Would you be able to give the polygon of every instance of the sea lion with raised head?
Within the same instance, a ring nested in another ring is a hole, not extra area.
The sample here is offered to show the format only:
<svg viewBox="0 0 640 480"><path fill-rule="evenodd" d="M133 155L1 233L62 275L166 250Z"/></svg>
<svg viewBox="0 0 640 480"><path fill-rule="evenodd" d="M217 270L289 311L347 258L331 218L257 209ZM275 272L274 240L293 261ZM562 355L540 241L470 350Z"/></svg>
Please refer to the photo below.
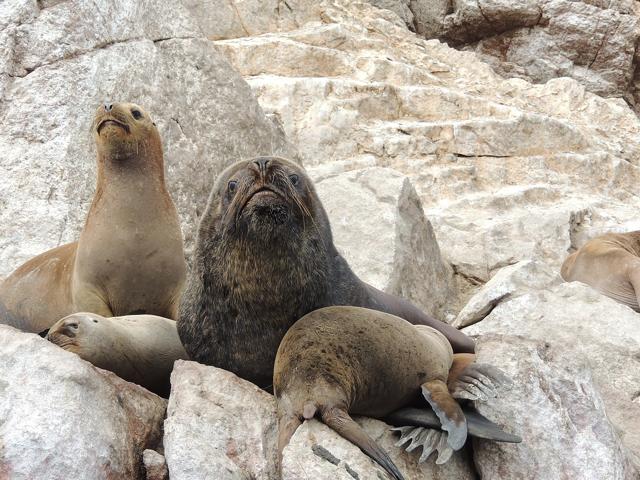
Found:
<svg viewBox="0 0 640 480"><path fill-rule="evenodd" d="M152 314L175 319L179 298L186 274L182 237L178 215L165 183L162 145L158 130L147 112L133 103L104 104L96 112L92 127L97 149L97 187L85 224L78 241L52 249L26 262L0 284L0 301L8 313L6 322L19 329L30 332L41 332L66 315L80 311L88 311L107 317L138 313Z"/></svg>
<svg viewBox="0 0 640 480"><path fill-rule="evenodd" d="M288 330L277 351L273 379L274 393L277 401L279 458L294 432L303 421L317 416L327 425L357 446L397 479L402 479L402 475L387 454L349 415L354 414L383 418L402 408L413 404L420 398L430 406L446 435L442 437L450 453L463 447L467 437L468 429L466 415L449 390L456 387L469 368L470 361L459 362L454 369L454 355L449 342L441 333L430 327L413 325L397 316L358 307L334 306L313 311L299 320Z"/></svg>
<svg viewBox="0 0 640 480"><path fill-rule="evenodd" d="M360 280L334 246L329 221L310 179L301 167L285 159L274 157L261 157L253 160L237 162L220 174L213 188L205 211L200 221L193 264L180 306L178 332L188 354L196 361L226 369L262 387L271 385L276 350L287 330L299 319L313 310L332 305L349 305L365 307L397 315L412 323L428 325L442 332L451 343L455 352L473 352L474 344L470 338L449 325L429 317L407 301L382 292Z"/></svg>
<svg viewBox="0 0 640 480"><path fill-rule="evenodd" d="M125 380L138 384L164 397L168 396L170 389L170 376L175 360L188 358L178 336L175 321L152 315L134 315L108 318L92 313L82 312L70 315L56 322L49 330L47 339L64 349L78 354L81 358L100 368L111 371Z"/></svg>
<svg viewBox="0 0 640 480"><path fill-rule="evenodd" d="M565 259L561 268L561 276L566 282L577 281L587 284L601 293L640 312L640 230L626 233L609 233L592 239Z"/></svg>

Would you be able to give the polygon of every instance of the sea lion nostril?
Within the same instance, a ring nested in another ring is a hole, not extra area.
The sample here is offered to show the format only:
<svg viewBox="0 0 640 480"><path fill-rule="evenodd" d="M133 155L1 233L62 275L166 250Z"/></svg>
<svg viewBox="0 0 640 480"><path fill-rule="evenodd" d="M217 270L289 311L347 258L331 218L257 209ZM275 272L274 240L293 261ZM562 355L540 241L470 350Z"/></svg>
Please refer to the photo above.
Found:
<svg viewBox="0 0 640 480"><path fill-rule="evenodd" d="M270 161L270 159L266 158L259 158L255 160L254 159L253 163L258 166L258 169L263 172L266 171L267 166Z"/></svg>
<svg viewBox="0 0 640 480"><path fill-rule="evenodd" d="M110 112L112 110L113 106L111 103L104 103L104 107L105 111Z"/></svg>

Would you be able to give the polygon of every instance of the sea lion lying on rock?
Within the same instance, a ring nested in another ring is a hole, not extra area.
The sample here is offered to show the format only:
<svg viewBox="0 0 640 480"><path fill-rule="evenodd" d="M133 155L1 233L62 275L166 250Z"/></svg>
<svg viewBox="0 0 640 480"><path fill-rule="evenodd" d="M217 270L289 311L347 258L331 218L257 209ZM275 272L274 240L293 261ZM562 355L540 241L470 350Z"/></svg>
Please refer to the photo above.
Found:
<svg viewBox="0 0 640 480"><path fill-rule="evenodd" d="M186 275L182 236L177 212L164 181L163 151L160 136L150 116L139 106L128 103L104 104L96 112L92 128L97 147L97 162L98 168L96 192L78 241L55 248L37 256L21 266L0 284L0 301L7 313L0 320L24 331L37 333L45 330L62 317L78 311L88 311L108 317L133 313L147 313L175 319L180 295Z"/></svg>
<svg viewBox="0 0 640 480"><path fill-rule="evenodd" d="M565 260L561 268L561 276L567 282L578 281L589 285L603 294L640 312L640 230L626 233L611 233L600 236L589 241Z"/></svg>
<svg viewBox="0 0 640 480"><path fill-rule="evenodd" d="M278 348L273 377L274 393L276 397L279 430L278 439L279 458L294 432L303 421L318 416L323 422L357 446L396 479L403 479L402 475L387 454L349 415L354 414L383 418L403 407L413 404L421 394L432 409L446 435L440 436L436 430L431 430L438 450L446 450L438 444L446 443L449 456L465 444L469 427L482 436L510 441L521 440L504 432L476 412L468 427L466 415L449 390L468 390L464 385L477 382L479 377L466 358L454 365L454 356L448 340L439 332L427 326L415 326L396 316L364 308L336 306L323 308L307 314L289 329ZM426 447L433 443L430 437L416 442ZM440 426L434 422L429 426Z"/></svg>
<svg viewBox="0 0 640 480"><path fill-rule="evenodd" d="M64 349L75 353L85 360L100 368L111 371L125 380L138 384L166 398L170 391L170 376L176 359L189 359L178 337L175 321L152 315L136 315L108 318L92 313L83 312L70 315L56 322L49 330L47 339Z"/></svg>
<svg viewBox="0 0 640 480"><path fill-rule="evenodd" d="M473 352L474 344L470 338L453 327L430 317L408 302L378 290L360 280L334 246L329 221L310 179L301 167L282 158L261 157L253 160L238 162L221 173L214 186L199 226L193 264L180 307L178 331L187 352L194 360L228 370L263 387L271 385L276 350L287 330L299 319L313 310L332 305L354 305L390 313L416 324L428 325L442 332L457 352Z"/></svg>

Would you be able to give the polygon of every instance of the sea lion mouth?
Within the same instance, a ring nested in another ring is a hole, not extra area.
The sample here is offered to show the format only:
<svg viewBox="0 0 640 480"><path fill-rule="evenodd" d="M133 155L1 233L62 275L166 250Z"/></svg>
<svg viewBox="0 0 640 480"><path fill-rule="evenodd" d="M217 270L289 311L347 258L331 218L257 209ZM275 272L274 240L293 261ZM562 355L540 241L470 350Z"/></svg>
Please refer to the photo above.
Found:
<svg viewBox="0 0 640 480"><path fill-rule="evenodd" d="M272 188L267 186L262 186L247 196L240 210L241 213L254 197L271 195L284 200L284 196L279 192Z"/></svg>
<svg viewBox="0 0 640 480"><path fill-rule="evenodd" d="M130 132L129 126L119 121L114 118L110 117L111 118L102 119L104 120L100 121L97 127L97 131L98 135L99 135L102 129L109 124L117 126L123 129L126 133Z"/></svg>
<svg viewBox="0 0 640 480"><path fill-rule="evenodd" d="M78 347L78 346L74 339L64 334L54 332L47 335L46 339L52 343L66 350L69 350Z"/></svg>

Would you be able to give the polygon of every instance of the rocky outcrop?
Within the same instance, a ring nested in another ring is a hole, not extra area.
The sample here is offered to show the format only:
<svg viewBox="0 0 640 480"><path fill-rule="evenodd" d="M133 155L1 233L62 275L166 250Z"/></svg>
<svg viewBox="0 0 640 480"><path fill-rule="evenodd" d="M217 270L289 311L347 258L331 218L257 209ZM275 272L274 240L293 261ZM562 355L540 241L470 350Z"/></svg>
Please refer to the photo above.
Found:
<svg viewBox="0 0 640 480"><path fill-rule="evenodd" d="M482 0L465 0L453 2L412 0L409 5L412 15L400 15L407 25L425 38L437 38L457 48L475 52L498 73L506 78L516 76L540 84L557 77L571 77L583 84L589 91L606 96L621 97L635 105L638 99L637 80L635 72L637 64L637 49L640 37L639 9L636 2L628 0L615 1L527 0L508 1ZM376 6L398 12L397 7L371 1Z"/></svg>
<svg viewBox="0 0 640 480"><path fill-rule="evenodd" d="M499 365L515 380L513 390L501 398L481 407L481 411L491 418L498 418L511 425L526 441L514 447L480 442L475 451L475 461L483 477L492 478L500 471L500 478L560 478L565 475L575 478L599 478L626 479L637 478L637 469L640 465L640 405L637 400L640 377L640 359L637 352L640 345L640 314L600 294L586 285L574 282L534 290L501 303L483 320L464 331L479 336L479 360ZM539 454L540 449L563 453L542 458Z"/></svg>
<svg viewBox="0 0 640 480"><path fill-rule="evenodd" d="M424 214L418 197L408 177L391 169L374 167L330 176L318 182L316 189L330 220L335 243L354 271L361 279L386 292L407 298L430 314L443 319L452 316L456 303L456 291L451 267L443 261L431 224Z"/></svg>
<svg viewBox="0 0 640 480"><path fill-rule="evenodd" d="M95 189L95 150L89 129L95 109L105 100L130 101L144 105L156 122L164 142L167 182L182 219L187 248L191 246L198 214L203 209L213 181L222 167L240 159L262 154L295 155L274 123L266 118L245 82L201 34L196 21L188 9L159 2L111 2L31 2L19 7L2 6L9 14L1 18L0 65L0 122L4 126L0 134L0 218L4 227L0 242L0 275L5 275L27 259L50 248L76 239Z"/></svg>
<svg viewBox="0 0 640 480"><path fill-rule="evenodd" d="M128 383L111 373L94 368L90 364L37 336L20 332L10 327L0 325L0 478L6 479L95 480L101 478L145 479L142 455L144 448L153 448L161 442L161 429L166 407L164 400L140 387Z"/></svg>

